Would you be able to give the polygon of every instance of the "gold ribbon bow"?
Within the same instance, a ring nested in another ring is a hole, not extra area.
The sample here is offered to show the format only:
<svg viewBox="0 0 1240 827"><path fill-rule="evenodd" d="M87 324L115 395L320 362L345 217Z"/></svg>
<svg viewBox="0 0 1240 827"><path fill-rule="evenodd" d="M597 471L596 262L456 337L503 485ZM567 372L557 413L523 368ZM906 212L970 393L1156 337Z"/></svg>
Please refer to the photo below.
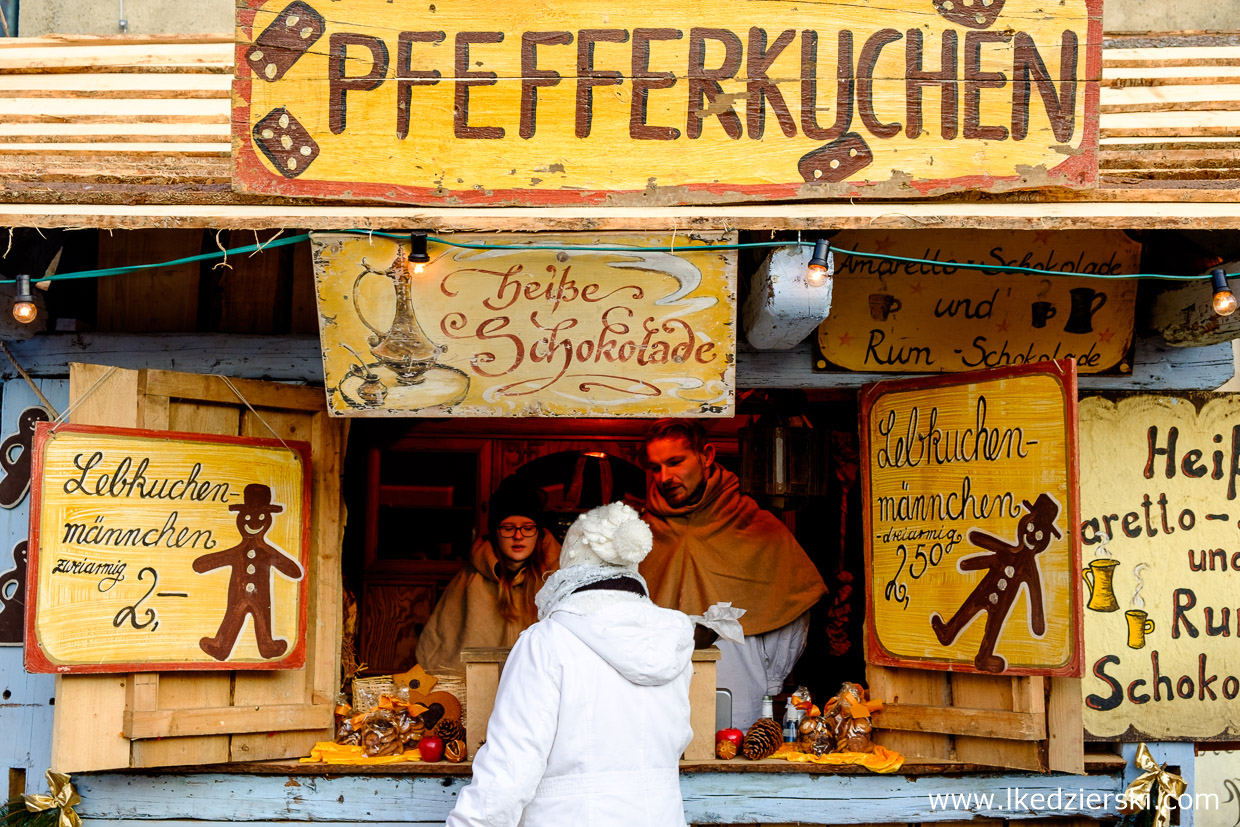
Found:
<svg viewBox="0 0 1240 827"><path fill-rule="evenodd" d="M1138 811L1148 806L1149 799L1154 783L1158 786L1154 827L1168 827L1170 820L1170 808L1173 799L1177 799L1188 787L1183 778L1166 770L1155 762L1147 746L1143 742L1139 747L1134 762L1137 768L1144 771L1127 788L1124 795L1127 812Z"/></svg>
<svg viewBox="0 0 1240 827"><path fill-rule="evenodd" d="M31 812L41 812L56 808L60 810L58 827L81 827L81 819L72 807L81 803L80 797L73 787L69 775L48 770L46 776L49 786L50 794L30 795L23 796L27 810Z"/></svg>

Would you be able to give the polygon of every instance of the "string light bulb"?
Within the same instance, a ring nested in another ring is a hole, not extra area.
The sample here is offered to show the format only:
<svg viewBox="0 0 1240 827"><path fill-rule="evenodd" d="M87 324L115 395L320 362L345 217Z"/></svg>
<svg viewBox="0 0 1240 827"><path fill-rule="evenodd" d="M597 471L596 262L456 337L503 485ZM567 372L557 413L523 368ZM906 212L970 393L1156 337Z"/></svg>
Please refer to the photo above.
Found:
<svg viewBox="0 0 1240 827"><path fill-rule="evenodd" d="M815 286L822 286L830 275L830 246L828 240L820 239L815 242L814 252L808 265L806 277L809 284Z"/></svg>
<svg viewBox="0 0 1240 827"><path fill-rule="evenodd" d="M12 309L13 317L22 324L29 324L36 320L38 310L31 292L31 276L24 274L16 276L17 291Z"/></svg>
<svg viewBox="0 0 1240 827"><path fill-rule="evenodd" d="M1214 268L1211 273L1212 286L1214 293L1212 304L1215 313L1224 317L1232 315L1240 307L1240 303L1230 288L1225 271L1221 268Z"/></svg>
<svg viewBox="0 0 1240 827"><path fill-rule="evenodd" d="M427 247L428 235L427 231L414 231L410 233L411 250L408 259L414 266L413 270L416 275L424 272L425 266L430 260Z"/></svg>

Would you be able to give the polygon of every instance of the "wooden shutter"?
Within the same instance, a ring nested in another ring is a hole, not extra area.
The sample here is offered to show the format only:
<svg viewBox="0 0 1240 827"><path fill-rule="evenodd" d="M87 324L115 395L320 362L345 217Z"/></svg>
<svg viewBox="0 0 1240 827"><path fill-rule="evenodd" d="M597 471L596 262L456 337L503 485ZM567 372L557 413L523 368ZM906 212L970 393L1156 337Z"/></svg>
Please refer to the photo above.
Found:
<svg viewBox="0 0 1240 827"><path fill-rule="evenodd" d="M70 364L71 421L76 423L212 434L272 437L268 425L282 438L310 442L313 479L306 666L301 670L264 672L198 672L57 677L51 766L62 772L134 767L154 767L262 760L307 755L315 740L331 739L334 701L338 685L341 629L341 584L340 545L343 522L340 492L343 445L343 424L328 418L322 389L244 380L230 380L257 414L220 377L152 370L132 371L85 364Z"/></svg>
<svg viewBox="0 0 1240 827"><path fill-rule="evenodd" d="M1081 680L1068 678L1010 677L886 667L867 664L867 678L872 697L884 700L884 709L874 717L878 742L911 758L931 762L958 763L1037 771L1084 772L1084 751Z"/></svg>

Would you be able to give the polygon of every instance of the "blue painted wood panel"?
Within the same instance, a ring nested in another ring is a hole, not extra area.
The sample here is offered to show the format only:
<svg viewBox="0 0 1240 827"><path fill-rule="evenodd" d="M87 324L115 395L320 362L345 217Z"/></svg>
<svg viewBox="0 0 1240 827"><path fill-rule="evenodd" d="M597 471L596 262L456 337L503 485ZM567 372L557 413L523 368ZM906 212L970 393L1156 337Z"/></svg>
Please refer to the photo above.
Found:
<svg viewBox="0 0 1240 827"><path fill-rule="evenodd" d="M9 345L20 362L34 376L66 376L69 361L84 361L133 369L152 368L201 373L223 373L234 377L322 383L323 377L318 337L299 336L244 336L228 334L173 334L141 336L120 334L64 334L45 336ZM1145 336L1136 341L1132 375L1078 377L1081 390L1120 389L1149 390L1211 390L1230 380L1235 372L1233 352L1230 341L1202 347L1171 347L1159 336ZM778 387L801 388L857 387L864 383L894 378L891 374L845 373L813 373L811 345L804 343L791 350L758 352L744 345L738 348L736 374L738 388ZM11 366L0 362L0 379L14 375Z"/></svg>
<svg viewBox="0 0 1240 827"><path fill-rule="evenodd" d="M935 777L810 775L794 773L688 773L680 777L689 822L750 823L858 824L961 821L986 818L1025 819L1065 816L1091 818L1114 817L1114 809L1093 811L1082 804L1088 794L1114 797L1123 789L1120 776L1048 776L1020 773ZM468 779L457 777L391 776L261 776L226 774L152 775L98 773L74 776L84 802L79 809L88 827L139 819L148 827L184 827L184 821L242 821L257 824L312 821L340 824L362 822L368 827L383 827L396 823L443 823ZM1031 807L1031 795L1049 796L1058 790L1063 798L1058 806ZM939 807L932 806L931 796L954 796Z"/></svg>
<svg viewBox="0 0 1240 827"><path fill-rule="evenodd" d="M0 770L24 769L26 773L26 793L38 793L46 790L45 774L50 761L52 720L53 716L54 678L50 675L33 675L25 673L21 645L0 645L0 731L6 736L0 739ZM9 571L14 563L12 555L14 547L28 537L29 517L29 493L14 509L0 509L0 571ZM42 405L37 397L23 379L5 381L0 388L0 440L16 431L18 417L25 408ZM68 380L38 379L37 383L41 391L59 411L68 405ZM4 612L20 610L21 603L0 609Z"/></svg>

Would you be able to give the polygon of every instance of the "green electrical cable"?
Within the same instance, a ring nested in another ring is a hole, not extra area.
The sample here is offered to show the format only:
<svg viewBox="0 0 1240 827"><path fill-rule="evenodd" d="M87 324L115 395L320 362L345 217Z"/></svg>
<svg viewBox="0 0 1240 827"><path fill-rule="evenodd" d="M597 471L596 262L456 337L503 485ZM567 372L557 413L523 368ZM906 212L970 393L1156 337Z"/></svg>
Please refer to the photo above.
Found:
<svg viewBox="0 0 1240 827"><path fill-rule="evenodd" d="M1202 276L1138 273L1106 275L1074 273L1011 265L991 265L919 258L877 253L868 253L832 246L830 250L846 256L996 273L1020 273L1036 275L1107 279L1153 279L1177 281L1196 281L1210 278ZM673 253L693 249L725 250L786 247L795 246L812 247L815 242L795 241L779 241L673 247L585 246L467 243L428 235L428 241L463 249L484 250L532 250L629 253L638 252L656 252ZM149 269L177 266L197 262L224 259L231 255L239 255L301 243L310 239L309 233L162 262L79 271L54 275L38 280L47 282L112 276ZM401 240L407 239L409 234L361 230L341 230L336 232ZM13 284L17 279L0 279L0 284ZM1228 279L1240 275L1227 273Z"/></svg>

